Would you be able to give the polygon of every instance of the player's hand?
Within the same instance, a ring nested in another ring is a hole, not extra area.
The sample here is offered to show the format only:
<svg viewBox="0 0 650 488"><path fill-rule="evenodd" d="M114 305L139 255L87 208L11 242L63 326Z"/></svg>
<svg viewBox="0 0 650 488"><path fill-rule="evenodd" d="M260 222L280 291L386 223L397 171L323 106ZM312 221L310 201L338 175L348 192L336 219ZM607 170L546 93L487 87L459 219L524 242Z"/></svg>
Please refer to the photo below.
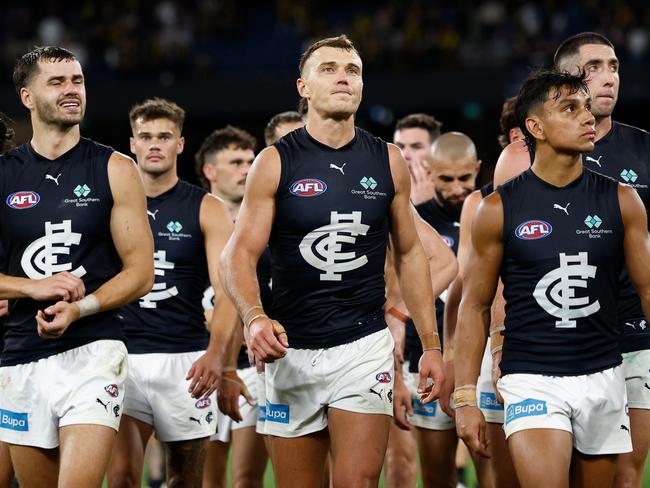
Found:
<svg viewBox="0 0 650 488"><path fill-rule="evenodd" d="M7 315L9 311L9 304L8 300L0 300L0 317Z"/></svg>
<svg viewBox="0 0 650 488"><path fill-rule="evenodd" d="M249 350L257 360L265 363L269 363L282 358L286 355L289 344L286 333L283 327L278 322L265 317L261 317L253 321L249 328L249 340L248 344Z"/></svg>
<svg viewBox="0 0 650 488"><path fill-rule="evenodd" d="M428 165L425 161L413 161L409 164L409 168L411 177L411 193L410 198L413 205L418 205L434 198L435 192Z"/></svg>
<svg viewBox="0 0 650 488"><path fill-rule="evenodd" d="M207 351L193 363L185 379L191 381L188 391L192 398L201 398L209 396L217 389L221 380L222 370L222 363L220 355L216 352L212 351Z"/></svg>
<svg viewBox="0 0 650 488"><path fill-rule="evenodd" d="M499 392L497 387L497 383L501 375L500 370L500 364L502 356L502 351L496 351L492 356L492 368L491 372L492 380L497 400L500 404L504 404L504 400Z"/></svg>
<svg viewBox="0 0 650 488"><path fill-rule="evenodd" d="M397 362L396 367L400 367L404 362L405 327L405 324L390 314L386 313L385 315L385 319L394 341L394 350L395 358Z"/></svg>
<svg viewBox="0 0 650 488"><path fill-rule="evenodd" d="M28 281L24 288L25 293L33 299L38 301L51 300L61 300L67 302L73 302L82 299L85 295L85 286L82 280L78 277L68 272L61 272L47 278L41 279L33 279Z"/></svg>
<svg viewBox="0 0 650 488"><path fill-rule="evenodd" d="M79 308L76 304L72 304L65 301L60 301L42 310L38 310L36 315L37 329L38 335L45 338L58 338L65 332L71 323L79 318L80 313Z"/></svg>
<svg viewBox="0 0 650 488"><path fill-rule="evenodd" d="M217 397L219 410L230 417L237 422L243 420L239 406L239 397L244 396L249 405L254 406L256 403L246 386L243 380L239 377L235 371L227 371L223 373L221 385Z"/></svg>
<svg viewBox="0 0 650 488"><path fill-rule="evenodd" d="M393 387L393 412L395 424L402 430L411 430L412 426L407 417L413 415L411 395L403 379L401 374L396 374Z"/></svg>
<svg viewBox="0 0 650 488"><path fill-rule="evenodd" d="M471 451L486 458L490 457L488 451L489 443L486 436L486 423L483 414L477 406L465 406L460 408L456 409L456 426L458 437L460 437Z"/></svg>
<svg viewBox="0 0 650 488"><path fill-rule="evenodd" d="M454 376L454 360L446 360L448 361L443 361L445 380L440 391L439 404L442 410L448 415L453 418L455 417L455 411L451 405L451 398L455 387Z"/></svg>
<svg viewBox="0 0 650 488"><path fill-rule="evenodd" d="M422 355L419 361L418 367L419 375L419 380L417 388L421 403L429 403L438 398L445 379L444 370L441 351L435 350L426 350Z"/></svg>

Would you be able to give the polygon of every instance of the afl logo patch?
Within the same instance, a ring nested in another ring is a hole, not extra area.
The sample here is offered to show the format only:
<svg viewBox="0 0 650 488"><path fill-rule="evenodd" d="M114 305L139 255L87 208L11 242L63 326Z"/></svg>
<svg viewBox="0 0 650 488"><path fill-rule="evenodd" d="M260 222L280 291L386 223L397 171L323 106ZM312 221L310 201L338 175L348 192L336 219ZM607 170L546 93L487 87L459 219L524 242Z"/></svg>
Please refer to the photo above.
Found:
<svg viewBox="0 0 650 488"><path fill-rule="evenodd" d="M8 196L6 200L6 204L10 207L14 209L27 209L35 206L39 203L40 199L40 195L38 193L31 191L19 191L13 193Z"/></svg>
<svg viewBox="0 0 650 488"><path fill-rule="evenodd" d="M206 397L207 398L200 399L195 403L195 407L199 409L203 409L209 407L211 404L211 399Z"/></svg>
<svg viewBox="0 0 650 488"><path fill-rule="evenodd" d="M386 371L385 372L381 372L376 375L376 380L381 383L390 383L392 379L391 376L390 372Z"/></svg>
<svg viewBox="0 0 650 488"><path fill-rule="evenodd" d="M531 220L521 224L516 228L515 233L516 237L523 240L534 240L544 238L548 236L552 233L552 226L547 222L539 220Z"/></svg>
<svg viewBox="0 0 650 488"><path fill-rule="evenodd" d="M293 183L290 188L290 193L296 196L303 197L311 197L320 195L327 190L327 186L322 180L309 178L299 180Z"/></svg>

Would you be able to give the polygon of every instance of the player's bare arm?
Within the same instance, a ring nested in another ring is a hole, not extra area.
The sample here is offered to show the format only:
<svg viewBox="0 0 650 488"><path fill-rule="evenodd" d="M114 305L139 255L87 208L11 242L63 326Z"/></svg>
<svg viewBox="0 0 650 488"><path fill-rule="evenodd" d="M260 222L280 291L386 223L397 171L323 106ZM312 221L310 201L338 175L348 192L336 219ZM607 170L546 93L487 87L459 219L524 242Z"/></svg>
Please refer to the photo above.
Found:
<svg viewBox="0 0 650 488"><path fill-rule="evenodd" d="M467 269L466 264L471 247L471 226L474 216L482 198L481 191L477 190L469 195L463 205L460 218L460 227L457 256L459 270L454 280L449 287L444 309L443 333L445 348L443 356L446 377L448 378L441 393L440 404L444 412L453 417L455 413L451 407L451 397L455 384L453 379L454 375L455 335L458 309L462 294L462 270Z"/></svg>
<svg viewBox="0 0 650 488"><path fill-rule="evenodd" d="M422 403L431 402L437 398L444 379L440 346L435 318L434 299L430 284L431 280L427 258L417 233L409 200L410 190L410 177L405 163L398 148L392 144L388 144L389 157L395 192L390 211L391 225L390 231L396 271L399 277L401 293L414 321L418 334L423 342L423 353L419 366L420 375L418 390L422 395ZM433 379L433 384L427 388L427 378Z"/></svg>
<svg viewBox="0 0 650 488"><path fill-rule="evenodd" d="M650 271L650 235L648 234L647 217L643 204L637 192L631 187L619 184L618 193L621 212L625 229L624 246L624 251L627 268L631 279L638 293L645 316L650 316Z"/></svg>
<svg viewBox="0 0 650 488"><path fill-rule="evenodd" d="M266 315L261 304L259 284L257 279L256 270L257 263L268 242L275 213L275 195L280 177L280 155L274 147L267 147L257 156L247 177L245 194L232 237L226 247L222 257L222 265L224 269L225 290L237 308L249 335L249 348L258 361L271 362L284 356L288 347L287 336Z"/></svg>
<svg viewBox="0 0 650 488"><path fill-rule="evenodd" d="M498 158L495 168L493 181L495 187L502 184L531 167L531 159L529 151L524 141L520 140L512 143L505 147Z"/></svg>
<svg viewBox="0 0 650 488"><path fill-rule="evenodd" d="M189 387L189 391L193 397L198 398L211 395L219 385L227 346L230 341L239 322L237 312L231 301L225 297L215 302L215 307L209 321L210 340L205 353L192 366L186 378L192 380ZM199 213L200 226L203 233L210 283L215 291L215 295L223 295L219 278L219 259L226 244L231 235L233 226L228 209L221 201L212 195L208 194L202 200Z"/></svg>
<svg viewBox="0 0 650 488"><path fill-rule="evenodd" d="M487 444L485 434L485 419L476 404L476 385L489 328L491 306L496 292L503 251L502 233L503 229L503 213L501 199L498 193L494 193L482 201L476 213L471 231L472 243L466 269L472 269L472 273L463 278L463 294L459 312L456 333L456 354L464 360L455 364L456 402L456 422L458 434L472 451L487 457Z"/></svg>
<svg viewBox="0 0 650 488"><path fill-rule="evenodd" d="M71 303L60 301L44 310L39 312L36 318L38 326L39 334L52 337L59 337L71 323L82 316L122 306L146 294L151 289L154 280L153 255L153 241L147 219L145 194L139 174L132 159L115 151L108 161L108 176L113 199L110 226L111 234L115 247L122 263L122 270L116 275L101 286L91 295L78 302ZM51 322L45 319L46 315L55 316Z"/></svg>

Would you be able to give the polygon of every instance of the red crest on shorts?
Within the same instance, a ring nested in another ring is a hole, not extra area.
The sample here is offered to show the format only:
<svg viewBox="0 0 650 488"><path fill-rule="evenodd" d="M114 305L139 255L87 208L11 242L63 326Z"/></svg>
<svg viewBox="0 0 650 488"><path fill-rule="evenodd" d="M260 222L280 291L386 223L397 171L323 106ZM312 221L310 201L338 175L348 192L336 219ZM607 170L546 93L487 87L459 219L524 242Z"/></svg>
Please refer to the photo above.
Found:
<svg viewBox="0 0 650 488"><path fill-rule="evenodd" d="M209 398L202 398L204 399L200 399L195 403L195 407L199 409L203 409L209 407L211 404L211 399Z"/></svg>
<svg viewBox="0 0 650 488"><path fill-rule="evenodd" d="M390 372L386 371L385 372L381 372L376 375L376 380L381 383L390 383L392 379Z"/></svg>

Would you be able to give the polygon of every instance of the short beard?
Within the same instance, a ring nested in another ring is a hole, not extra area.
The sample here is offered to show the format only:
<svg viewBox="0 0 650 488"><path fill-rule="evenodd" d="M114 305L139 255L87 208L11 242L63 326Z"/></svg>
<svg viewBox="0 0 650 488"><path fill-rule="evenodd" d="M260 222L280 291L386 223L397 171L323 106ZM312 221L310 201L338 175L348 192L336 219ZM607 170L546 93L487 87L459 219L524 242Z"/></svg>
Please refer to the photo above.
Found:
<svg viewBox="0 0 650 488"><path fill-rule="evenodd" d="M436 196L439 203L443 208L445 212L454 217L455 221L459 221L463 204L463 202L456 203L446 199L442 195L442 193L435 189Z"/></svg>
<svg viewBox="0 0 650 488"><path fill-rule="evenodd" d="M37 99L35 99L35 104L39 119L49 125L54 125L64 129L68 129L79 124L83 118L85 111L84 107L82 105L80 115L73 118L62 118L51 105L44 103Z"/></svg>

